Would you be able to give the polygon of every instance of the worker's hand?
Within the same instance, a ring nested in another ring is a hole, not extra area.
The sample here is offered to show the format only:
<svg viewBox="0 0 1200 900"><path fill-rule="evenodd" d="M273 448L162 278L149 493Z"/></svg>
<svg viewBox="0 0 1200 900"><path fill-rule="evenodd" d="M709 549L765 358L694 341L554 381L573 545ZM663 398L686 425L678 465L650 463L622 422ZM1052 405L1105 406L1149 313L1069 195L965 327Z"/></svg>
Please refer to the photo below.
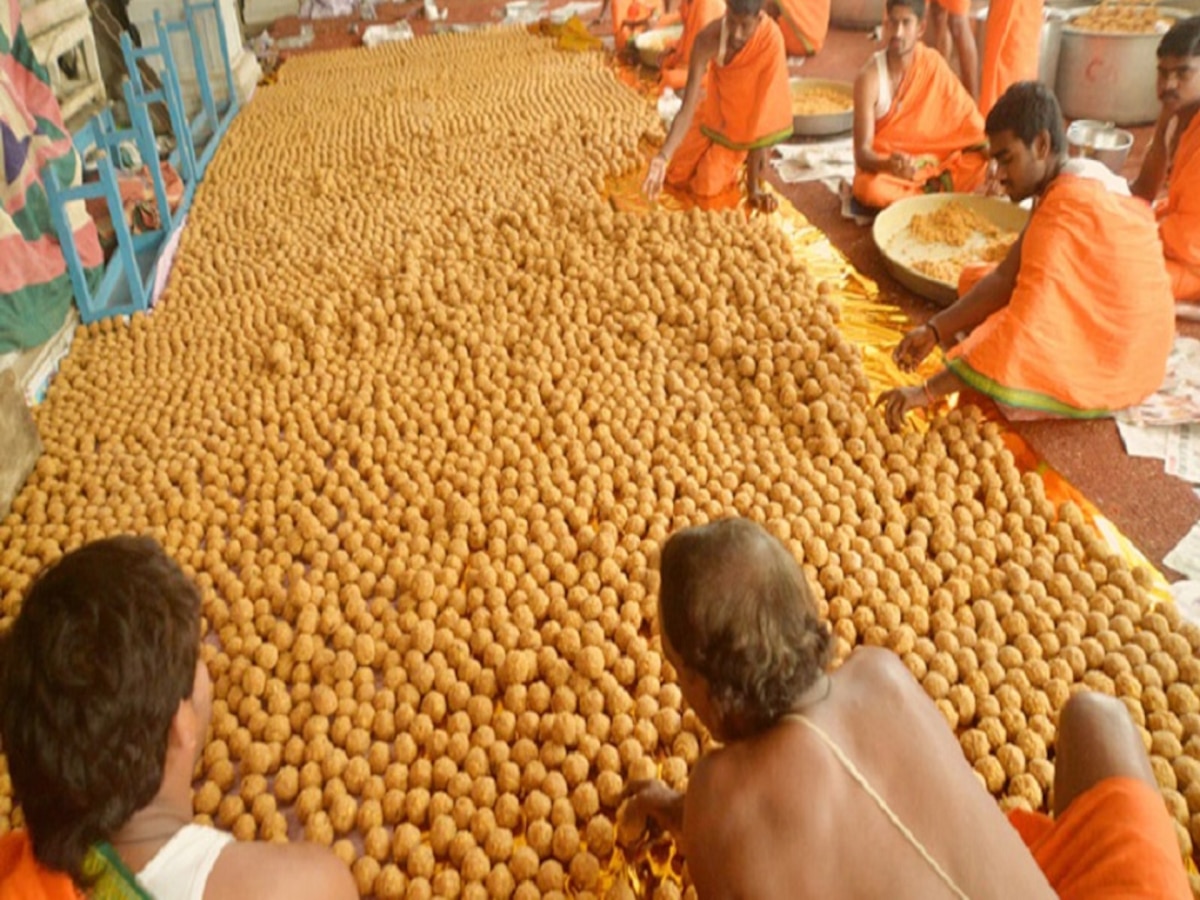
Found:
<svg viewBox="0 0 1200 900"><path fill-rule="evenodd" d="M642 183L642 193L646 194L646 199L653 201L662 190L662 182L666 181L667 171L667 158L661 154L655 154L653 160L650 160L650 169Z"/></svg>
<svg viewBox="0 0 1200 900"><path fill-rule="evenodd" d="M885 420L889 428L894 431L900 428L907 413L912 410L922 408L928 405L930 397L922 385L892 389L880 395L876 402L876 406L883 408Z"/></svg>
<svg viewBox="0 0 1200 900"><path fill-rule="evenodd" d="M654 201L662 189L668 166L667 159L660 154L656 154L651 160L648 173L642 187L643 192L650 201Z"/></svg>
<svg viewBox="0 0 1200 900"><path fill-rule="evenodd" d="M771 193L758 190L751 190L748 194L748 204L752 210L767 213L773 213L778 207L778 201Z"/></svg>
<svg viewBox="0 0 1200 900"><path fill-rule="evenodd" d="M648 823L652 822L671 833L675 838L682 834L684 795L671 789L663 781L656 779L630 781L622 794L623 802L618 810L618 836L621 843L627 846L637 842L646 831Z"/></svg>
<svg viewBox="0 0 1200 900"><path fill-rule="evenodd" d="M894 351L893 358L899 368L904 371L913 371L937 346L938 340L934 329L924 324L910 332L902 339Z"/></svg>
<svg viewBox="0 0 1200 900"><path fill-rule="evenodd" d="M897 152L889 156L889 170L894 176L908 180L915 180L918 170L917 160L909 154Z"/></svg>

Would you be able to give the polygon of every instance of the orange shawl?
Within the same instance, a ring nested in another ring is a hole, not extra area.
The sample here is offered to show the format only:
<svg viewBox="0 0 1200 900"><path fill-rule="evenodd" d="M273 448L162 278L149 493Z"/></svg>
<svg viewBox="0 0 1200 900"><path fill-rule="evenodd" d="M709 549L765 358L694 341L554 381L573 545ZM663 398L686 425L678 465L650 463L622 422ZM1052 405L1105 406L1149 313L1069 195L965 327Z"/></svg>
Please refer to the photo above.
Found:
<svg viewBox="0 0 1200 900"><path fill-rule="evenodd" d="M1158 210L1160 236L1175 288L1175 299L1188 302L1200 301L1200 112L1196 112L1184 133L1179 138L1172 165L1166 200Z"/></svg>
<svg viewBox="0 0 1200 900"><path fill-rule="evenodd" d="M35 859L27 830L21 829L0 836L0 900L78 900L80 895L70 877L63 873L48 870Z"/></svg>
<svg viewBox="0 0 1200 900"><path fill-rule="evenodd" d="M1032 215L1024 235L1017 281L1008 305L990 317L950 353L946 365L968 385L1008 405L1050 414L1081 418L1094 417L1138 403L1161 385L1174 336L1174 307L1152 214L1143 202L1109 192L1096 180L1063 174L1052 182Z"/></svg>
<svg viewBox="0 0 1200 900"><path fill-rule="evenodd" d="M985 147L984 120L970 95L939 52L920 43L916 43L912 64L902 80L889 111L877 121L873 149L884 157L898 151L916 157L931 156L944 160L965 149Z"/></svg>
<svg viewBox="0 0 1200 900"><path fill-rule="evenodd" d="M812 55L821 50L827 36L830 22L831 4L830 0L778 0L782 14L779 20L779 25L784 38L786 49L789 55L800 56Z"/></svg>
<svg viewBox="0 0 1200 900"><path fill-rule="evenodd" d="M715 59L709 66L706 91L699 119L701 132L716 144L738 151L748 151L777 144L792 135L793 120L785 50L779 27L766 14L760 14L760 21L749 39L728 65L720 66Z"/></svg>
<svg viewBox="0 0 1200 900"><path fill-rule="evenodd" d="M679 12L684 28L678 43L663 57L661 83L678 91L686 86L687 77L692 48L696 37L704 27L723 16L725 12L725 0L683 0Z"/></svg>
<svg viewBox="0 0 1200 900"><path fill-rule="evenodd" d="M1013 84L1019 81L1037 79L1043 19L1043 0L991 0L988 13L986 34L982 58L979 108L985 117L1002 94Z"/></svg>

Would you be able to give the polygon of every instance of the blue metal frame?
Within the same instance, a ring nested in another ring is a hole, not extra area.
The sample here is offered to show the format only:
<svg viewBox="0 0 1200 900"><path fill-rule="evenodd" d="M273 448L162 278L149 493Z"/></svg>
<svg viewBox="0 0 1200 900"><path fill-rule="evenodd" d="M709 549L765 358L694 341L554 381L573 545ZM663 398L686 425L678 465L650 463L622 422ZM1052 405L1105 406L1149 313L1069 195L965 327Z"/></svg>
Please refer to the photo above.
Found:
<svg viewBox="0 0 1200 900"><path fill-rule="evenodd" d="M51 217L60 241L82 320L87 323L113 315L126 315L149 308L163 244L181 222L219 144L239 108L222 18L217 0L184 1L185 21L165 24L159 11L154 12L158 46L135 47L128 33L120 37L129 78L124 87L132 128L117 130L108 108L91 119L72 139L82 161L95 148L99 180L65 188L49 166L43 172ZM107 203L118 246L94 294L90 289L66 214L66 204L100 197ZM124 142L133 140L149 170L160 217L160 229L135 236L126 222L113 160ZM184 181L184 194L175 212L169 208L148 106L159 101L166 105L177 146L170 159ZM187 118L169 37L177 33L187 33L191 46L202 103L202 110L190 123ZM210 10L215 17L227 89L223 101L214 97L198 29L200 15ZM141 76L138 61L157 56L162 57L161 88L148 92Z"/></svg>

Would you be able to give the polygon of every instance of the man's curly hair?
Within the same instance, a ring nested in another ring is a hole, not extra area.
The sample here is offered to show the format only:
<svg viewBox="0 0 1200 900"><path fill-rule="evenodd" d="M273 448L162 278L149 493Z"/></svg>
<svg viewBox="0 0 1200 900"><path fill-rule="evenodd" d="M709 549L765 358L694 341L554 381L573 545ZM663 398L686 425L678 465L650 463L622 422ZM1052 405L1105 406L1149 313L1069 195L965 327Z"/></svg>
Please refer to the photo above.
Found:
<svg viewBox="0 0 1200 900"><path fill-rule="evenodd" d="M200 598L196 588L156 542L148 538L118 537L97 541L72 552L41 573L29 591L14 625L0 642L0 734L16 796L22 805L35 856L47 867L68 873L81 887L87 884L82 862L91 845L111 839L135 812L153 800L162 782L171 724L181 701L192 694L199 650Z"/></svg>
<svg viewBox="0 0 1200 900"><path fill-rule="evenodd" d="M665 636L687 667L706 679L713 704L723 719L737 721L747 736L772 726L825 671L832 653L830 629L819 617L816 604L800 567L780 542L751 520L732 518L680 531L669 538L661 554L660 624Z"/></svg>

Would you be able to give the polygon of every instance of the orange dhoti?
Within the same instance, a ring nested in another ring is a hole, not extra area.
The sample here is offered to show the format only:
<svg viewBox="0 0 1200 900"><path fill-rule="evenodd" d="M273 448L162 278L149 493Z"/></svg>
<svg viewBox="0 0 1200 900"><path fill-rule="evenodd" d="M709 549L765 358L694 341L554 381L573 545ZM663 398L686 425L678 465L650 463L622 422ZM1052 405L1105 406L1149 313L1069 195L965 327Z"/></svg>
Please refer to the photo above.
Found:
<svg viewBox="0 0 1200 900"><path fill-rule="evenodd" d="M725 14L725 0L683 0L679 12L684 28L678 43L662 58L661 85L681 91L686 85L692 47L696 37L704 27Z"/></svg>
<svg viewBox="0 0 1200 900"><path fill-rule="evenodd" d="M614 43L617 50L622 50L633 36L644 27L652 15L662 11L662 0L611 0Z"/></svg>
<svg viewBox="0 0 1200 900"><path fill-rule="evenodd" d="M830 0L778 0L781 12L778 23L784 38L786 52L792 56L807 56L815 54L822 48L827 36L830 22L831 6Z"/></svg>
<svg viewBox="0 0 1200 900"><path fill-rule="evenodd" d="M1130 778L1107 778L1074 799L1055 821L1044 815L1017 810L1009 813L1009 821L1021 836L1060 900L1188 900L1192 897L1174 831L1160 791L1139 780Z"/></svg>
<svg viewBox="0 0 1200 900"><path fill-rule="evenodd" d="M761 13L758 25L747 42L726 66L710 63L704 86L705 93L700 108L687 134L671 160L666 176L667 184L676 189L690 192L701 198L711 198L737 185L739 168L750 151L771 146L789 137L792 131L791 97L782 35L773 20Z"/></svg>
<svg viewBox="0 0 1200 900"><path fill-rule="evenodd" d="M1172 165L1167 196L1158 210L1159 230L1176 301L1194 303L1200 302L1200 114L1195 114L1178 141Z"/></svg>
<svg viewBox="0 0 1200 900"><path fill-rule="evenodd" d="M1036 80L1038 76L1043 12L1043 0L991 0L988 10L986 37L982 53L979 107L984 116L1011 85L1019 81Z"/></svg>
<svg viewBox="0 0 1200 900"><path fill-rule="evenodd" d="M975 191L985 180L987 164L983 118L970 95L941 55L920 43L915 46L912 64L902 80L889 111L877 121L873 149L882 156L903 152L924 163L914 180L903 179L886 172L872 173L856 172L853 188L854 196L867 207L883 208L900 199L925 193Z"/></svg>
<svg viewBox="0 0 1200 900"><path fill-rule="evenodd" d="M937 5L944 9L951 15L969 15L971 4L970 0L931 0L932 3Z"/></svg>
<svg viewBox="0 0 1200 900"><path fill-rule="evenodd" d="M986 320L948 354L947 367L967 385L1008 406L1041 414L1083 418L1100 416L1141 402L1161 385L1174 338L1174 304L1150 209L1141 201L1111 193L1097 180L1064 174L1057 177L1043 195L1024 232L1016 284L1008 304Z"/></svg>
<svg viewBox="0 0 1200 900"><path fill-rule="evenodd" d="M79 900L82 896L68 875L45 868L34 856L32 845L26 830L20 829L6 834L0 838L0 900Z"/></svg>

